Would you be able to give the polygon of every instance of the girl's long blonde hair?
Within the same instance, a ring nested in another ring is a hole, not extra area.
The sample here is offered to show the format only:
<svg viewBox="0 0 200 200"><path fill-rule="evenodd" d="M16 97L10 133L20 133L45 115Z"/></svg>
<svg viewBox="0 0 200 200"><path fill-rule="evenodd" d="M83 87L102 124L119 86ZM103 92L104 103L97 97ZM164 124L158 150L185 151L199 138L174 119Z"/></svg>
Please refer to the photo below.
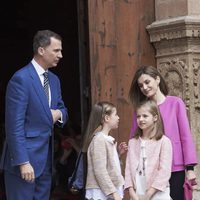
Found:
<svg viewBox="0 0 200 200"><path fill-rule="evenodd" d="M103 101L95 104L92 108L89 119L87 128L84 136L82 152L87 152L88 147L93 137L96 132L101 131L104 121L106 115L110 115L116 107L111 103L109 102Z"/></svg>
<svg viewBox="0 0 200 200"><path fill-rule="evenodd" d="M136 114L138 109L144 106L146 106L148 110L153 116L157 116L157 122L156 120L153 128L152 131L155 131L155 135L150 139L154 139L157 140L161 139L164 134L163 122L160 114L159 109L155 101L151 100L144 100L146 101L142 101L136 108ZM141 135L142 137L142 130L138 127L135 132L134 138L138 139Z"/></svg>

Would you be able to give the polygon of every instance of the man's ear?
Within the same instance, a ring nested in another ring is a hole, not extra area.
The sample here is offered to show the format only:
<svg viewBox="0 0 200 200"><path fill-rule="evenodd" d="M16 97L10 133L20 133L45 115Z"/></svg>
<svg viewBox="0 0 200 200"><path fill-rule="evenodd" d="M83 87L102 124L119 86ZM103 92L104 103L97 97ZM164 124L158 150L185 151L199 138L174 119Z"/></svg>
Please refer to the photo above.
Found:
<svg viewBox="0 0 200 200"><path fill-rule="evenodd" d="M39 47L38 49L38 53L39 55L43 55L44 53L44 48L43 47Z"/></svg>

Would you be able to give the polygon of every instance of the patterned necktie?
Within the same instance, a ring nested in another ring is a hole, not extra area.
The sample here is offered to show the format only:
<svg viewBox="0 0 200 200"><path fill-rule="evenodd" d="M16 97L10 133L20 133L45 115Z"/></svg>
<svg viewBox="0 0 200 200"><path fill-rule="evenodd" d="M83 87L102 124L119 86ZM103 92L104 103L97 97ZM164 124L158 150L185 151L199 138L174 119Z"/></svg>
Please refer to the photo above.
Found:
<svg viewBox="0 0 200 200"><path fill-rule="evenodd" d="M49 101L49 83L48 76L48 72L45 72L43 73L44 77L44 90L47 97L48 103Z"/></svg>

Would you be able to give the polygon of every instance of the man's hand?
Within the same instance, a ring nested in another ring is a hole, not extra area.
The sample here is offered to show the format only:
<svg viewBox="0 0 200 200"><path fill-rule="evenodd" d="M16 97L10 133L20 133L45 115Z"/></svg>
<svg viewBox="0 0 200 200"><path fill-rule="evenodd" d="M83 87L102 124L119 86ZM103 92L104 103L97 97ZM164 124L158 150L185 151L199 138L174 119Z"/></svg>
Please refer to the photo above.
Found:
<svg viewBox="0 0 200 200"><path fill-rule="evenodd" d="M61 117L61 111L57 109L58 110L55 110L51 109L51 111L53 119L53 123L55 124Z"/></svg>
<svg viewBox="0 0 200 200"><path fill-rule="evenodd" d="M30 163L28 163L20 165L21 178L28 182L33 182L35 180L35 176L33 168Z"/></svg>

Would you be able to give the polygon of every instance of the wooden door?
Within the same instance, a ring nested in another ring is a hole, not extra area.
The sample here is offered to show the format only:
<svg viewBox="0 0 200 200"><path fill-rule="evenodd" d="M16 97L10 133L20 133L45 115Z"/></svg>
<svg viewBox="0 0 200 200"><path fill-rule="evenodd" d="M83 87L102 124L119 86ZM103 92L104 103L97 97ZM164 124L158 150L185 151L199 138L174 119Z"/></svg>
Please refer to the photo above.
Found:
<svg viewBox="0 0 200 200"><path fill-rule="evenodd" d="M137 67L140 65L146 64L155 65L155 52L149 40L149 36L146 30L146 26L154 21L154 0L88 0L89 39L90 63L91 88L92 104L101 100L107 100L112 102L117 105L121 121L117 137L121 140L128 139L131 123L132 114L131 107L128 97L128 93L132 78Z"/></svg>
<svg viewBox="0 0 200 200"><path fill-rule="evenodd" d="M91 88L92 104L96 103L97 101L106 100L114 103L117 107L120 118L120 125L117 131L113 134L118 141L128 141L132 119L132 107L128 99L129 88L135 71L138 66L146 64L149 65L155 65L155 51L149 40L149 36L146 30L146 26L150 24L154 21L154 0L88 0L88 11L89 33L90 68Z"/></svg>

